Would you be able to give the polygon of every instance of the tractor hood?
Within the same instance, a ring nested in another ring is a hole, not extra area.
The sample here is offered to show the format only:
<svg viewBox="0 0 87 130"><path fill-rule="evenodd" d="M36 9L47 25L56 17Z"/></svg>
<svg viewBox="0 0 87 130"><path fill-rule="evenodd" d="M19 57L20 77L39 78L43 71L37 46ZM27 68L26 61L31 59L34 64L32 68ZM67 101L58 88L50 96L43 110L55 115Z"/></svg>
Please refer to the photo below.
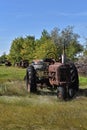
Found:
<svg viewBox="0 0 87 130"><path fill-rule="evenodd" d="M68 84L70 81L70 66L68 64L56 63L54 64L49 66L49 81L51 85L62 85L60 84L64 85L62 84Z"/></svg>

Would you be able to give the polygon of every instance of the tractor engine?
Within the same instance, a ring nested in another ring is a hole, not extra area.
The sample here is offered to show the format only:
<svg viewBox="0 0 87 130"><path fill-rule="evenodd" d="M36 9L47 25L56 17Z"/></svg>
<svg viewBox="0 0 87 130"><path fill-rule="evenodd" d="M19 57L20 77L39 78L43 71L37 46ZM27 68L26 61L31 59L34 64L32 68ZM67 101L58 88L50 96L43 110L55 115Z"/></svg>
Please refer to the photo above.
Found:
<svg viewBox="0 0 87 130"><path fill-rule="evenodd" d="M51 85L57 88L57 96L62 99L65 99L69 97L70 98L72 98L78 90L79 85L78 74L77 70L74 64L72 63L63 63L57 62L54 64L49 66L49 81Z"/></svg>
<svg viewBox="0 0 87 130"><path fill-rule="evenodd" d="M70 77L70 66L68 65L64 65L60 63L56 63L54 64L49 66L49 81L52 86L60 86L63 85L61 86L69 85L71 80Z"/></svg>

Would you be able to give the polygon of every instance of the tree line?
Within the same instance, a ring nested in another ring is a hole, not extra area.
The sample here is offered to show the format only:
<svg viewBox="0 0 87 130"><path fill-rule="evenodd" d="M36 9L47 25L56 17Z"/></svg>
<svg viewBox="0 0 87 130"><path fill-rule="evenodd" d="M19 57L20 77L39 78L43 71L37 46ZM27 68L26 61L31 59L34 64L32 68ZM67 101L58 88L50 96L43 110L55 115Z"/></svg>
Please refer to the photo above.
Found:
<svg viewBox="0 0 87 130"><path fill-rule="evenodd" d="M56 59L61 56L63 49L65 43L66 48L65 52L67 57L73 60L75 60L79 57L76 56L81 53L84 53L82 54L87 55L87 47L86 45L84 49L84 47L80 42L78 39L81 37L76 33L74 33L73 28L72 26L67 26L67 27L61 30L59 28L55 27L50 33L45 29L44 28L41 34L41 37L39 39L35 39L35 36L27 35L29 36L23 37L18 37L13 40L11 44L10 50L8 55L4 54L0 57L0 62L6 60L6 59L11 61L12 65L13 64L22 60L28 60L30 62L35 59L43 59L47 57L51 57ZM86 40L87 42L87 39Z"/></svg>

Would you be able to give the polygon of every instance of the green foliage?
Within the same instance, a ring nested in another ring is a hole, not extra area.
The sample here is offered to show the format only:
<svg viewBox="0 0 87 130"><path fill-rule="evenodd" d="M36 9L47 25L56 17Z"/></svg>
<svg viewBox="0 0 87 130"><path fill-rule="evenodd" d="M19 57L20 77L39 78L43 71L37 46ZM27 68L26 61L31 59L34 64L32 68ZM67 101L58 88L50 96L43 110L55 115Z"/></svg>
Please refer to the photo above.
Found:
<svg viewBox="0 0 87 130"><path fill-rule="evenodd" d="M23 37L17 38L14 40L13 41L11 46L10 51L9 57L13 63L18 62L21 60L29 60L33 59L33 52L35 48L35 40L34 36L28 36L25 38L21 38Z"/></svg>
<svg viewBox="0 0 87 130"><path fill-rule="evenodd" d="M60 56L63 50L63 46L65 45L65 50L67 57L68 57L73 60L74 58L75 60L75 57L78 53L83 51L83 47L82 46L79 42L78 39L80 36L79 35L74 33L73 31L73 27L69 26L67 27L60 32L61 31L57 28L54 28L52 32L51 31L51 36L54 43L57 47L59 54Z"/></svg>
<svg viewBox="0 0 87 130"><path fill-rule="evenodd" d="M35 48L35 37L33 36L26 36L28 37L24 38L24 43L22 45L22 49L20 53L21 53L21 57L24 61L25 59L31 61L33 58L33 56Z"/></svg>
<svg viewBox="0 0 87 130"><path fill-rule="evenodd" d="M14 63L20 61L22 59L21 55L20 51L21 53L23 43L24 41L22 37L18 38L15 38L17 39L13 40L10 50L10 56L9 56L12 62Z"/></svg>
<svg viewBox="0 0 87 130"><path fill-rule="evenodd" d="M3 54L0 58L0 63L4 63L6 61L7 57L7 56L4 52Z"/></svg>
<svg viewBox="0 0 87 130"><path fill-rule="evenodd" d="M75 59L77 53L78 54L80 51L81 53L83 49L82 45L79 44L75 41L73 39L67 47L66 51L66 55L73 60Z"/></svg>
<svg viewBox="0 0 87 130"><path fill-rule="evenodd" d="M85 38L85 42L84 51L83 50L84 57L87 57L87 38Z"/></svg>
<svg viewBox="0 0 87 130"><path fill-rule="evenodd" d="M57 49L55 45L55 43L54 45L50 39L47 40L43 43L38 46L40 47L36 46L36 49L34 54L34 56L35 54L34 59L41 59L46 58L48 53L52 52L57 54ZM55 57L54 56L54 58L55 58Z"/></svg>
<svg viewBox="0 0 87 130"><path fill-rule="evenodd" d="M47 40L51 38L49 32L48 34L47 30L43 29L42 34L40 39L42 43Z"/></svg>
<svg viewBox="0 0 87 130"><path fill-rule="evenodd" d="M66 55L70 58L74 60L77 54L83 51L83 47L79 42L78 40L79 36L79 35L74 33L73 31L73 27L67 26L69 27L67 27L61 31L59 30L61 29L55 28L50 32L52 33L48 33L47 30L44 29L42 32L40 39L35 39L35 37L33 36L26 36L25 38L21 37L17 38L12 41L12 46L11 44L10 52L8 57L11 61L12 63L19 62L21 60L28 60L30 63L33 59L37 58L41 58L39 59L45 58L46 54L50 51L51 52L56 53L56 57L58 57L62 54L64 43L66 47Z"/></svg>

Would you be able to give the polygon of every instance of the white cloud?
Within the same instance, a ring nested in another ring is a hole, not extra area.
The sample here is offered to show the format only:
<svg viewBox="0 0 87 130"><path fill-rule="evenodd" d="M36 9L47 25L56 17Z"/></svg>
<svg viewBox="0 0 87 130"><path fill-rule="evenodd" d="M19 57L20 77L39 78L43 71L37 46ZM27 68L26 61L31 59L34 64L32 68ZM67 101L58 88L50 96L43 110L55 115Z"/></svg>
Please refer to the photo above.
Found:
<svg viewBox="0 0 87 130"><path fill-rule="evenodd" d="M55 13L59 16L81 16L81 17L83 16L87 16L87 12L75 12L77 13L73 12L75 13L63 12L58 12L60 13Z"/></svg>

